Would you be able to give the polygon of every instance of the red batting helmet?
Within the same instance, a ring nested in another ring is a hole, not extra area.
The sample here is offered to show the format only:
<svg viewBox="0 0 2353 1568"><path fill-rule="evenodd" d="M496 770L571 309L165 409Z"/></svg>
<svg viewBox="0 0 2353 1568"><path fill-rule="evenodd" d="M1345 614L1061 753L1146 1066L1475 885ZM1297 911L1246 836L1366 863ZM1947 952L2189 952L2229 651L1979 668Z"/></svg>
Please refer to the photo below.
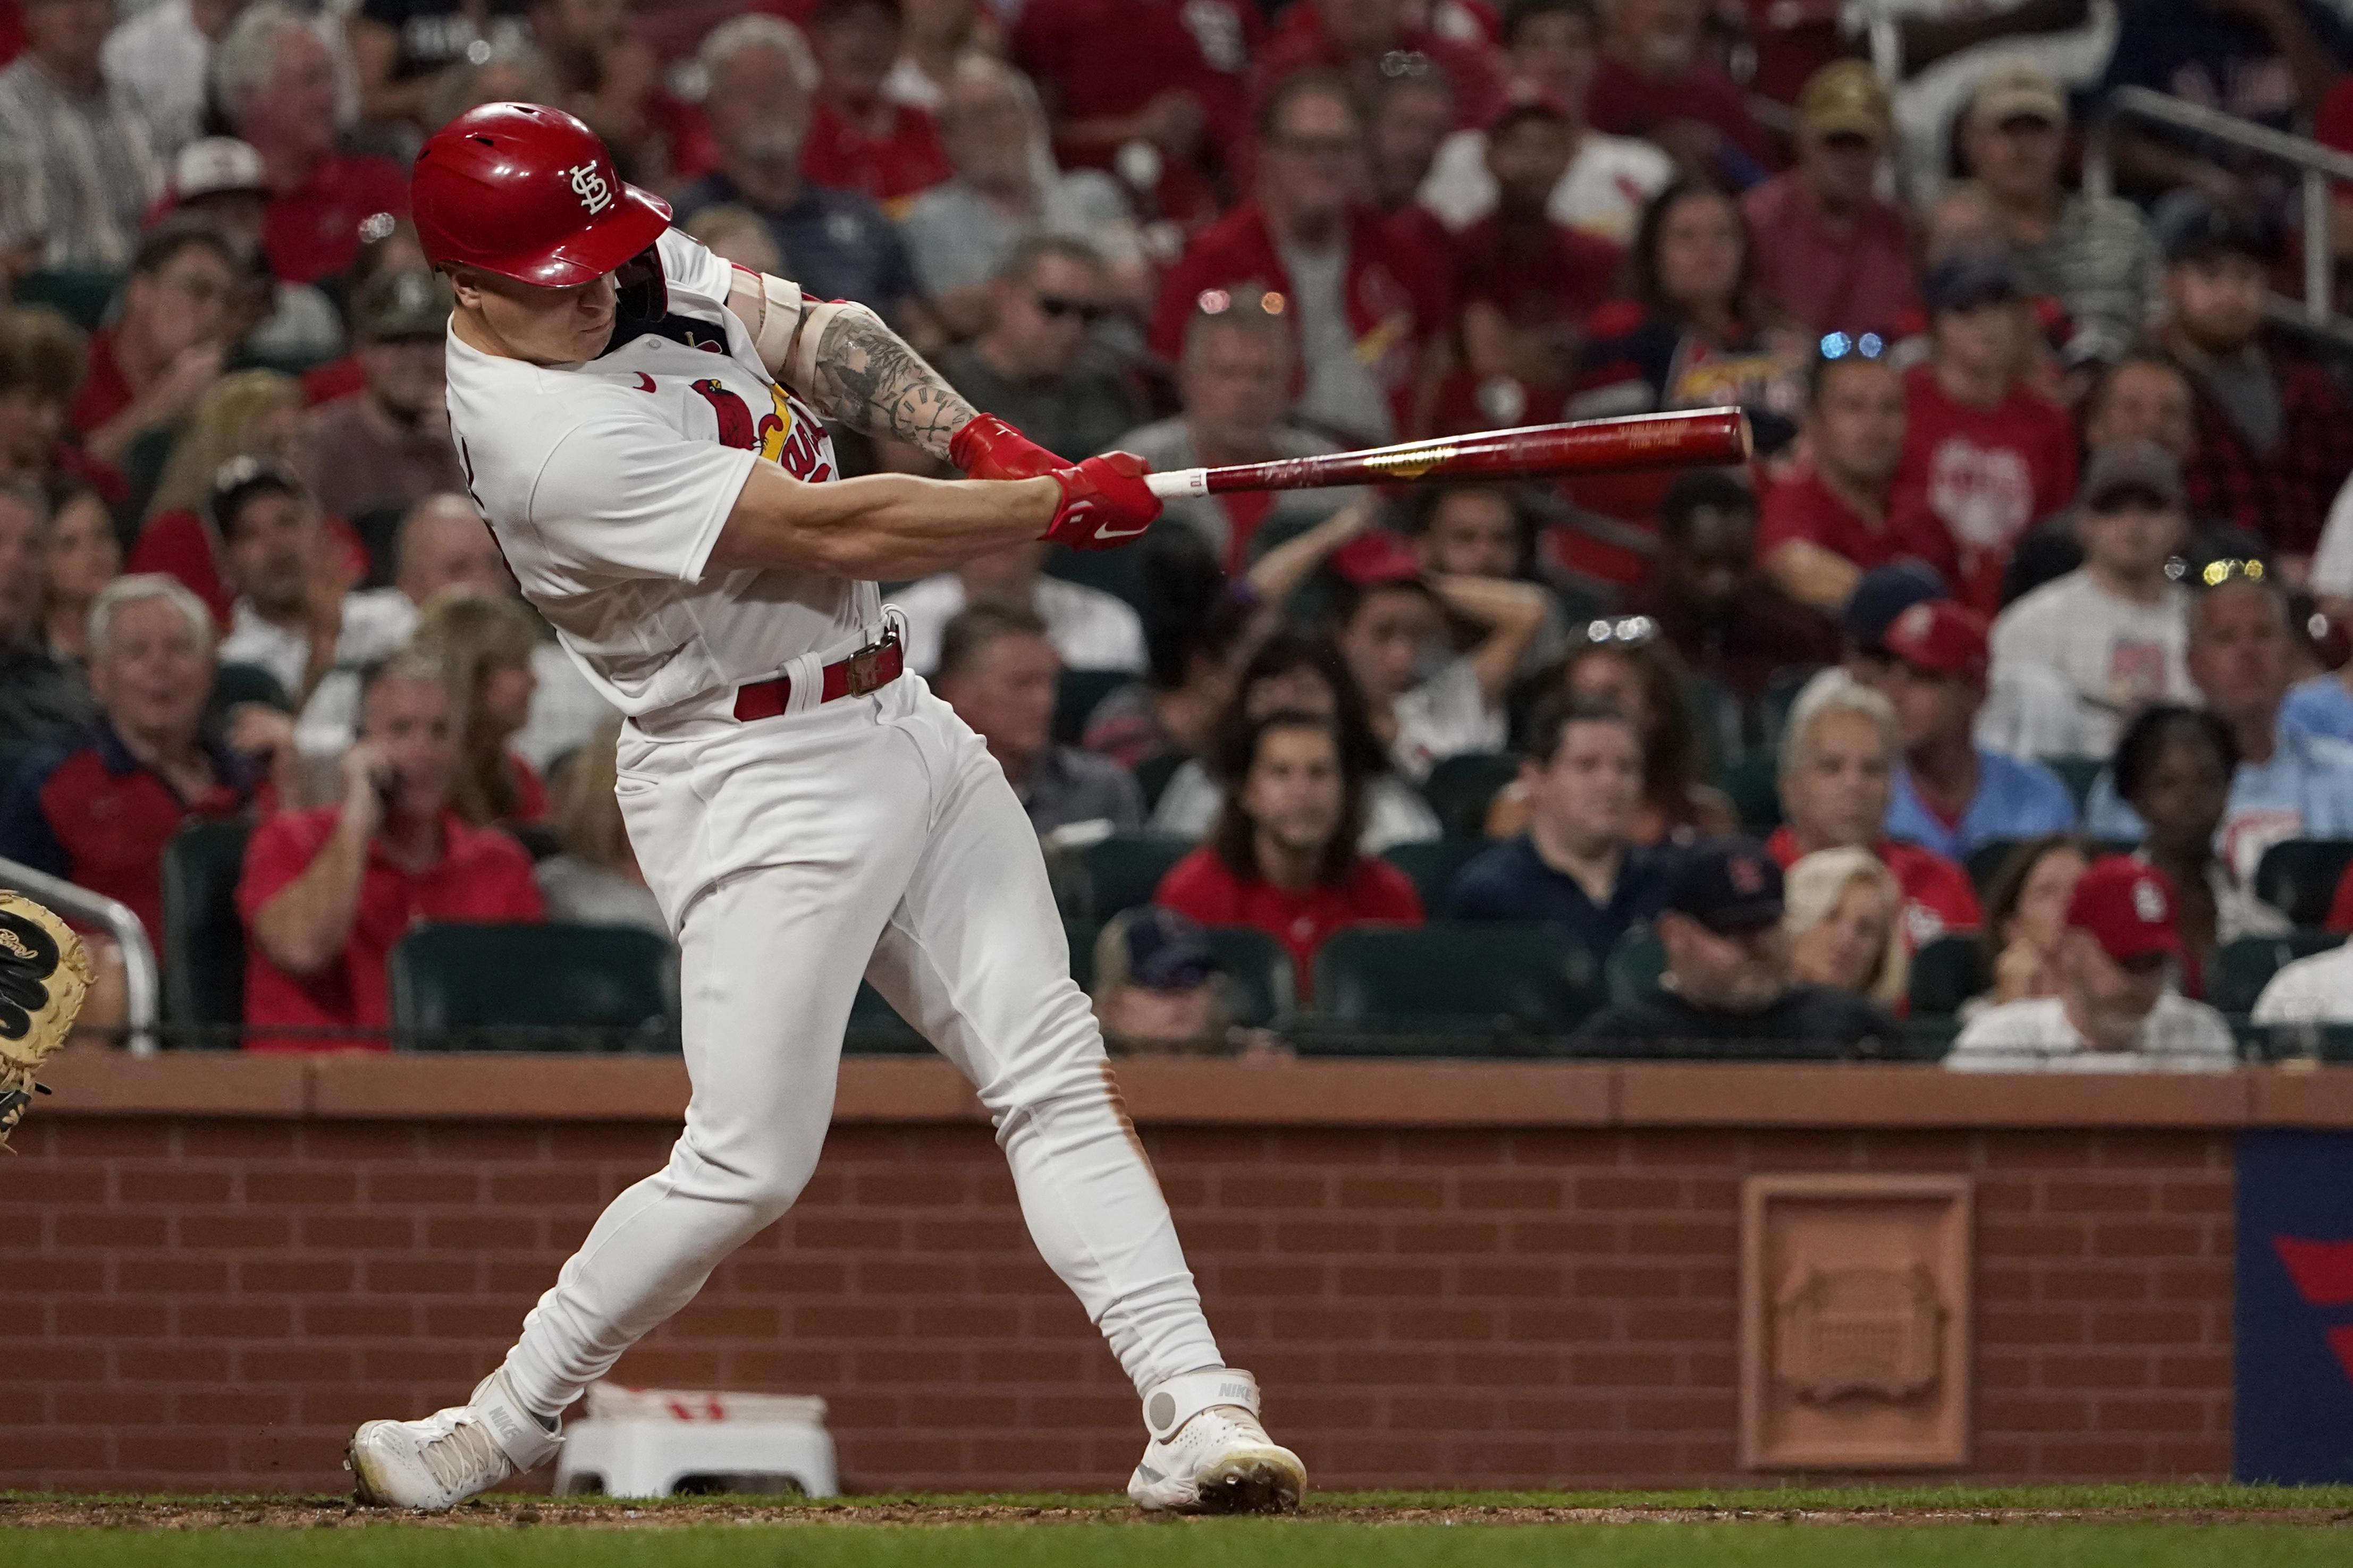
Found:
<svg viewBox="0 0 2353 1568"><path fill-rule="evenodd" d="M425 143L413 173L411 205L422 247L436 268L460 262L539 287L561 288L582 284L613 271L651 245L670 225L670 210L663 201L620 180L605 145L586 125L567 112L534 103L499 102L477 107L451 121Z"/></svg>

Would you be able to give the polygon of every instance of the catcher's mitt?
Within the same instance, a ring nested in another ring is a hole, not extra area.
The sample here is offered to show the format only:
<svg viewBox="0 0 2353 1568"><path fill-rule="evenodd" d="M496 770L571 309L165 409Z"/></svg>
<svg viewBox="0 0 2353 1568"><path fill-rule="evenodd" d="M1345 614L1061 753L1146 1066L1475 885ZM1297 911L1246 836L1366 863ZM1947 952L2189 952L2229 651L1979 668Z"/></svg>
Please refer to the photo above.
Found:
<svg viewBox="0 0 2353 1568"><path fill-rule="evenodd" d="M50 910L12 892L0 891L0 1148L6 1148L8 1133L22 1117L33 1092L47 1092L34 1080L35 1070L64 1043L79 1012L92 979L92 966L81 940Z"/></svg>

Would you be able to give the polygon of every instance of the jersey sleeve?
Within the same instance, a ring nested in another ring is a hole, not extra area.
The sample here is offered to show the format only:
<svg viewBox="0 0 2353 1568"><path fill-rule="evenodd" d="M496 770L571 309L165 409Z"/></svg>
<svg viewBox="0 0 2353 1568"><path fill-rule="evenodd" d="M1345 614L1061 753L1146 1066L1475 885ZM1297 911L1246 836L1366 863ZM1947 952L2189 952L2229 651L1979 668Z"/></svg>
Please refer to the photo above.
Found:
<svg viewBox="0 0 2353 1568"><path fill-rule="evenodd" d="M556 443L542 468L528 505L530 525L551 555L574 569L591 574L699 582L714 544L759 456L754 452L689 439L657 420L615 413L577 425Z"/></svg>
<svg viewBox="0 0 2353 1568"><path fill-rule="evenodd" d="M707 308L724 308L733 282L733 266L681 230L674 227L664 232L656 242L665 288L689 299L692 303Z"/></svg>

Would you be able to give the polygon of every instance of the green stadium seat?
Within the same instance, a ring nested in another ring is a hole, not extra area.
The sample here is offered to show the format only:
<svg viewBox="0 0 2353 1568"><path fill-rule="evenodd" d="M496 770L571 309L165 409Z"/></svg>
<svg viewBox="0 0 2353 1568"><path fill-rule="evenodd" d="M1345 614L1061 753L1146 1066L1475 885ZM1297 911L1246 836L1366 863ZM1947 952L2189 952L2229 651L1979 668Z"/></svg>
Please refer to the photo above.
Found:
<svg viewBox="0 0 2353 1568"><path fill-rule="evenodd" d="M1150 902L1163 876L1196 847L1196 841L1182 836L1149 834L1114 835L1077 851L1088 886L1089 909L1079 912L1102 921L1128 908Z"/></svg>
<svg viewBox="0 0 2353 1568"><path fill-rule="evenodd" d="M929 1041L900 1015L871 984L861 981L855 996L844 1037L845 1055L925 1055L933 1050Z"/></svg>
<svg viewBox="0 0 2353 1568"><path fill-rule="evenodd" d="M1485 816L1494 797L1518 775L1519 759L1511 753L1462 753L1439 761L1421 787L1448 837L1475 839L1483 838Z"/></svg>
<svg viewBox="0 0 2353 1568"><path fill-rule="evenodd" d="M2000 877L2010 856L2023 840L1998 839L1981 844L1968 853L1965 863L1971 882L1981 902L1989 897L1991 889Z"/></svg>
<svg viewBox="0 0 2353 1568"><path fill-rule="evenodd" d="M2245 937L2225 943L2217 952L2209 973L2205 1001L2226 1015L2247 1015L2274 973L2288 963L2341 945L2347 940L2342 934L2306 927L2279 937Z"/></svg>
<svg viewBox="0 0 2353 1568"><path fill-rule="evenodd" d="M1477 838L1451 838L1394 845L1382 852L1380 858L1412 879L1425 911L1434 915L1441 907L1448 886L1465 864L1492 847L1492 841Z"/></svg>
<svg viewBox="0 0 2353 1568"><path fill-rule="evenodd" d="M1604 979L1607 996L1611 1005L1637 1001L1656 992L1666 965L1666 955L1654 930L1647 924L1632 926L1614 943L1604 963Z"/></svg>
<svg viewBox="0 0 2353 1568"><path fill-rule="evenodd" d="M1534 1047L1525 1042L1566 1035L1599 1004L1592 958L1560 928L1532 924L1482 923L1398 928L1362 926L1341 931L1324 945L1315 961L1316 1033L1336 1036L1455 1037L1520 1055Z"/></svg>
<svg viewBox="0 0 2353 1568"><path fill-rule="evenodd" d="M1761 836L1769 833L1782 823L1783 816L1778 791L1778 759L1772 752L1758 751L1740 758L1720 773L1716 782L1729 800L1743 829Z"/></svg>
<svg viewBox="0 0 2353 1568"><path fill-rule="evenodd" d="M1143 760L1132 771L1142 794L1146 812L1155 809L1172 778L1189 758L1183 752L1172 750L1158 752Z"/></svg>
<svg viewBox="0 0 2353 1568"><path fill-rule="evenodd" d="M1693 729L1699 742L1697 766L1702 777L1750 751L1753 729L1746 706L1737 695L1708 675L1687 670L1683 677L1684 696Z"/></svg>
<svg viewBox="0 0 2353 1568"><path fill-rule="evenodd" d="M2088 756L2047 756L2038 759L2061 777L2073 795L2079 809L2084 805L2094 784L2106 765L2106 758Z"/></svg>
<svg viewBox="0 0 2353 1568"><path fill-rule="evenodd" d="M246 942L235 899L250 826L240 821L193 821L181 826L167 842L161 860L163 1004L164 1020L173 1025L234 1026L242 1022ZM236 1037L225 1032L203 1044L234 1049Z"/></svg>
<svg viewBox="0 0 2353 1568"><path fill-rule="evenodd" d="M1953 1016L1968 998L1982 994L1991 986L1993 978L1979 938L1974 934L1947 934L1932 940L1913 955L1909 975L1908 994L1913 1013L1923 1018Z"/></svg>
<svg viewBox="0 0 2353 1568"><path fill-rule="evenodd" d="M1146 596L1142 573L1145 552L1136 548L1078 552L1060 545L1050 546L1041 569L1046 574L1113 595L1140 610Z"/></svg>
<svg viewBox="0 0 2353 1568"><path fill-rule="evenodd" d="M1067 919L1062 922L1069 952L1071 977L1082 991L1092 992L1095 948L1101 930L1101 923L1091 920Z"/></svg>
<svg viewBox="0 0 2353 1568"><path fill-rule="evenodd" d="M1289 1020L1296 1008L1296 973L1289 952L1273 935L1250 926L1219 926L1207 929L1208 941L1225 969L1225 990L1233 1023L1250 1027L1272 1027Z"/></svg>
<svg viewBox="0 0 2353 1568"><path fill-rule="evenodd" d="M2256 897L2284 912L2297 927L2325 926L2336 889L2353 860L2353 839L2297 839L2274 845L2263 853L2252 886Z"/></svg>
<svg viewBox="0 0 2353 1568"><path fill-rule="evenodd" d="M1769 753L1778 752L1789 712L1801 690L1820 670L1820 666L1788 666L1774 670L1768 677L1759 695L1757 705L1761 733L1759 749Z"/></svg>
<svg viewBox="0 0 2353 1568"><path fill-rule="evenodd" d="M1064 668L1058 676L1052 733L1058 743L1078 745L1087 720L1103 699L1113 690L1136 679L1132 671Z"/></svg>
<svg viewBox="0 0 2353 1568"><path fill-rule="evenodd" d="M548 924L453 923L421 925L401 940L390 958L388 980L396 1047L407 1050L677 1051L679 1026L677 955L669 942L635 927Z"/></svg>
<svg viewBox="0 0 2353 1568"><path fill-rule="evenodd" d="M92 270L36 270L17 279L11 290L12 302L18 307L47 306L88 332L100 327L107 309L124 280L123 274Z"/></svg>

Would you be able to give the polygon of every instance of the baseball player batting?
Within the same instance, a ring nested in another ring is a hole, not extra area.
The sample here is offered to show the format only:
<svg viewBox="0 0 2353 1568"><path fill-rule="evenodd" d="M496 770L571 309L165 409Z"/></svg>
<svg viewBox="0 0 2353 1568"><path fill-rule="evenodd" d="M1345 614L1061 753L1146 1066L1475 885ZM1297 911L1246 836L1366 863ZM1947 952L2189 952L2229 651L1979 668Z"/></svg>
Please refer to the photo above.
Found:
<svg viewBox="0 0 2353 1568"><path fill-rule="evenodd" d="M1117 1099L1096 1023L1075 984L1036 836L985 743L909 671L874 580L919 576L1034 538L1096 550L1137 538L1161 510L1130 455L1067 463L974 409L863 306L812 300L791 283L732 267L670 226L664 204L619 180L606 148L580 121L541 105L501 103L470 110L430 139L417 161L411 199L421 242L456 292L447 346L450 430L471 491L521 584L596 687L625 713L617 793L633 847L680 946L689 1110L668 1165L614 1201L467 1402L416 1421L369 1421L349 1446L363 1500L440 1511L555 1455L561 1413L640 1338L688 1303L720 1260L789 1209L814 1170L829 1121L841 1040L858 984L866 978L970 1079L991 1116L1039 1251L1081 1300L1141 1394L1148 1442L1128 1491L1146 1510L1246 1510L1293 1506L1306 1484L1303 1464L1261 1426L1256 1380L1222 1361L1162 1194ZM958 483L887 474L841 480L821 416L917 445L973 477Z"/></svg>

